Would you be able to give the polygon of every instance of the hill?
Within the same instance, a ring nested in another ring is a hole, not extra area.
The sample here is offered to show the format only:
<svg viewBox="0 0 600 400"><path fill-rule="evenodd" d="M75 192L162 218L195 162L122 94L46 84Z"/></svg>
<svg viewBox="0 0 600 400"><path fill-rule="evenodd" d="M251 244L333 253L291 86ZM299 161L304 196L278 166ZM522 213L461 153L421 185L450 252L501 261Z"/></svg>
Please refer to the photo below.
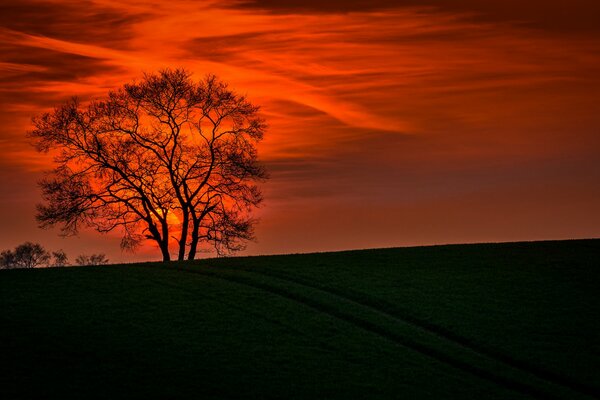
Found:
<svg viewBox="0 0 600 400"><path fill-rule="evenodd" d="M284 398L292 399L427 398L596 398L600 396L599 327L600 239L522 243L459 245L370 250L312 254L213 259L184 263L0 271L0 398Z"/></svg>

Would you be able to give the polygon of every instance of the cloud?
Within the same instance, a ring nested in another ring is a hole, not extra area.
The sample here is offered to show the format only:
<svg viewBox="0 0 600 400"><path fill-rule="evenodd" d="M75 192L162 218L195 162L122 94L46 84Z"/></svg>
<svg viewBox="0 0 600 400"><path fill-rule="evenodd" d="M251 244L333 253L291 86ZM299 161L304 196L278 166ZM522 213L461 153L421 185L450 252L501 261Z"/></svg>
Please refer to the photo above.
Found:
<svg viewBox="0 0 600 400"><path fill-rule="evenodd" d="M100 5L93 1L70 2L53 0L21 0L17 2L1 2L0 7L0 26L16 31L37 36L53 37L57 39L78 42L91 42L118 47L127 46L129 40L134 33L131 29L132 26L148 17L147 13L134 11L124 12L126 10Z"/></svg>
<svg viewBox="0 0 600 400"><path fill-rule="evenodd" d="M3 55L3 63L0 70L0 81L3 89L16 86L21 88L26 87L30 90L34 90L45 83L50 82L73 82L92 76L122 72L118 66L112 65L105 59L87 56L44 48L13 43L0 43L0 50Z"/></svg>
<svg viewBox="0 0 600 400"><path fill-rule="evenodd" d="M413 8L432 8L447 13L460 14L474 21L484 21L509 23L546 30L563 32L584 31L600 32L600 28L597 22L600 15L600 4L595 0L574 0L567 2L559 0L534 0L525 2L520 0L496 0L492 1L470 0L374 0L370 1L358 0L334 0L325 2L316 0L293 0L289 1L267 0L244 0L231 2L232 7L240 7L278 14L298 14L346 13L369 12L384 12L392 9Z"/></svg>

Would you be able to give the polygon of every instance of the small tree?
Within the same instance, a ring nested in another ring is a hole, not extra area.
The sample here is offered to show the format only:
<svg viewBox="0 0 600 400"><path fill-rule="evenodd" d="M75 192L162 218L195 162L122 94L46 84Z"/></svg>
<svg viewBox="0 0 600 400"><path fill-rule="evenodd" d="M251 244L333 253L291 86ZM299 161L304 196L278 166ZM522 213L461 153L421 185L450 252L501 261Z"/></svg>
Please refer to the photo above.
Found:
<svg viewBox="0 0 600 400"><path fill-rule="evenodd" d="M101 254L93 254L89 256L90 265L104 265L108 264L109 260L106 258L105 254L99 253Z"/></svg>
<svg viewBox="0 0 600 400"><path fill-rule="evenodd" d="M53 257L53 261L52 266L57 267L63 267L69 265L67 254L61 249L52 253Z"/></svg>
<svg viewBox="0 0 600 400"><path fill-rule="evenodd" d="M106 98L84 106L76 99L32 120L36 128L30 133L39 151L55 151L56 168L41 184L44 202L38 208L37 219L42 227L60 225L64 234L76 234L81 226L91 227L101 232L120 230L123 236L121 247L131 250L148 238L156 242L165 261L171 260L170 243L173 239L177 245L177 258L194 260L202 242L212 245L219 254L244 248L244 242L253 238L254 221L248 213L263 200L256 183L266 178L265 172L258 162L255 144L262 139L266 126L258 112L259 108L230 89L228 85L211 75L200 81L191 80L191 74L182 69L166 69L110 92Z"/></svg>
<svg viewBox="0 0 600 400"><path fill-rule="evenodd" d="M106 265L109 261L103 253L87 255L79 255L75 261L76 265L85 266L89 266Z"/></svg>
<svg viewBox="0 0 600 400"><path fill-rule="evenodd" d="M75 261L75 265L81 266L85 266L90 265L90 257L87 255L80 255L76 257Z"/></svg>
<svg viewBox="0 0 600 400"><path fill-rule="evenodd" d="M38 243L26 242L17 246L14 251L14 266L22 268L34 268L41 265L47 265L50 259L50 254Z"/></svg>
<svg viewBox="0 0 600 400"><path fill-rule="evenodd" d="M0 253L0 268L5 269L15 268L16 267L16 263L15 254L13 251L9 250L5 250Z"/></svg>

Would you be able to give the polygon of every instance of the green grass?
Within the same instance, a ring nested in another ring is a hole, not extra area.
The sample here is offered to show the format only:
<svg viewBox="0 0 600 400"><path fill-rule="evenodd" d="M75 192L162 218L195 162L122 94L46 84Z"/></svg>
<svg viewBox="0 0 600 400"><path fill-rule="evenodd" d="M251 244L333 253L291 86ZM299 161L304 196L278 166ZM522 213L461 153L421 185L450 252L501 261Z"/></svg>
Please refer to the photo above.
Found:
<svg viewBox="0 0 600 400"><path fill-rule="evenodd" d="M512 398L600 398L600 299L600 240L440 246L297 255L212 259L186 263L0 271L0 398L284 398L288 399L439 398L507 399Z"/></svg>

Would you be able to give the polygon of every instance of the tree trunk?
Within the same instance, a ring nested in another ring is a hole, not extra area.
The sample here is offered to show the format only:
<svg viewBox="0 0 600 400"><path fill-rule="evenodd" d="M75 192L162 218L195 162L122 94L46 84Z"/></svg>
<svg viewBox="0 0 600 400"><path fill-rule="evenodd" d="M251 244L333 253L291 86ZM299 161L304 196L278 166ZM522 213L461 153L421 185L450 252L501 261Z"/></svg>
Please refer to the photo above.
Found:
<svg viewBox="0 0 600 400"><path fill-rule="evenodd" d="M163 256L163 262L167 262L171 260L169 250L169 227L167 223L165 217L165 219L161 221L162 234L162 238L159 242L159 246L161 250L161 252Z"/></svg>
<svg viewBox="0 0 600 400"><path fill-rule="evenodd" d="M185 258L185 252L188 232L189 226L189 212L187 208L182 209L183 217L182 225L181 229L182 229L179 241L178 261L183 261Z"/></svg>
<svg viewBox="0 0 600 400"><path fill-rule="evenodd" d="M161 251L163 258L163 262L167 262L170 261L170 255L168 247L168 237L164 238L162 237L156 225L150 221L149 224L149 230L151 234L152 239L157 243Z"/></svg>
<svg viewBox="0 0 600 400"><path fill-rule="evenodd" d="M188 256L188 260L194 260L196 255L198 242L199 240L199 231L200 219L198 219L194 218L193 223L193 227L191 235L191 239L189 251Z"/></svg>
<svg viewBox="0 0 600 400"><path fill-rule="evenodd" d="M166 244L163 242L161 242L159 246L163 257L163 262L167 262L171 261L170 259L170 255L168 247L168 244Z"/></svg>

